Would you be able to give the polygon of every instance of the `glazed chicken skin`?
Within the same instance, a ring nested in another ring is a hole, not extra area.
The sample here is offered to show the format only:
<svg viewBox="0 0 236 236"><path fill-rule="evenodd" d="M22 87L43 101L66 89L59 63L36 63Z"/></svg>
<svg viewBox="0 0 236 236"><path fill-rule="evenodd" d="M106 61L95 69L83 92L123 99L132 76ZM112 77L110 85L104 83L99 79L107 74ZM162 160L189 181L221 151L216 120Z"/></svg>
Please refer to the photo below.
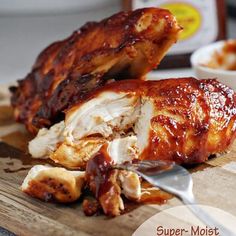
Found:
<svg viewBox="0 0 236 236"><path fill-rule="evenodd" d="M25 124L29 131L36 133L39 128L45 127L49 127L53 124L64 119L64 115L63 111L79 101L83 101L87 96L88 92L104 85L110 79L120 80L126 78L140 78L159 64L164 55L172 44L176 42L181 28L177 23L174 17L168 10L155 8L147 8L145 9L139 9L132 12L121 12L99 22L91 22L86 24L65 40L54 43L44 50L38 57L30 73L22 80L18 81L18 87L11 87L12 97L11 101L15 110L14 112L16 120Z"/></svg>
<svg viewBox="0 0 236 236"><path fill-rule="evenodd" d="M215 80L199 80L192 78L182 78L157 81L130 80L113 82L93 92L86 100L75 105L66 112L65 120L47 129L40 130L38 134L29 144L29 150L32 156L38 158L50 158L56 162L68 168L86 170L86 181L102 207L104 213L112 216L118 215L125 208L120 194L124 193L127 198L139 201L142 193L138 176L123 173L118 170L110 169L113 165L136 160L162 160L173 161L180 164L186 164L201 163L207 160L210 155L226 152L234 140L236 133L236 97L233 90Z"/></svg>

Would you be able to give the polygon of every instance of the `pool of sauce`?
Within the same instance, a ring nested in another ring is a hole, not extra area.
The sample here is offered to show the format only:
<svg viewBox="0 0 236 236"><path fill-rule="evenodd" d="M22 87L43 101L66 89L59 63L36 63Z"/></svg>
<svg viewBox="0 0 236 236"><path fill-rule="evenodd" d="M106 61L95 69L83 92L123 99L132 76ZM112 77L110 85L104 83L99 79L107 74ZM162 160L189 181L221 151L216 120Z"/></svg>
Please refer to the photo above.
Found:
<svg viewBox="0 0 236 236"><path fill-rule="evenodd" d="M122 214L126 214L144 205L149 204L153 204L160 205L164 204L169 200L174 197L174 196L166 192L152 186L152 185L145 181L142 181L141 185L142 191L142 195L139 201L138 202L132 201L126 198L123 198L124 206L125 208Z"/></svg>

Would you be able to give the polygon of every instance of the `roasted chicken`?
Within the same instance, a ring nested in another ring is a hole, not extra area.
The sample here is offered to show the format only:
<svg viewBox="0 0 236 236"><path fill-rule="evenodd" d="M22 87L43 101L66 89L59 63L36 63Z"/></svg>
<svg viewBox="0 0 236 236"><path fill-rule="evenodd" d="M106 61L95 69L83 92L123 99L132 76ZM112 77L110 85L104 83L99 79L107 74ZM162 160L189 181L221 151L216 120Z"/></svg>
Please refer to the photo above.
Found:
<svg viewBox="0 0 236 236"><path fill-rule="evenodd" d="M88 159L96 153L104 144L108 143L107 151L114 160L129 161L135 158L142 159L157 159L172 160L180 164L199 163L206 161L211 154L222 153L229 147L235 137L236 122L235 95L233 90L215 80L199 80L192 78L185 78L181 79L172 79L157 81L128 80L111 83L96 91L86 100L75 105L66 111L65 121L54 125L49 129L43 128L29 144L29 150L33 157L43 158L47 157L69 168L84 168Z"/></svg>
<svg viewBox="0 0 236 236"><path fill-rule="evenodd" d="M173 15L167 10L155 8L137 9L132 12L121 12L99 22L91 22L86 24L65 40L54 43L44 50L38 57L30 73L22 80L18 81L18 87L11 87L12 97L12 104L15 109L15 117L17 121L24 123L30 132L37 132L38 128L48 127L57 122L64 119L64 115L63 111L77 102L86 98L88 92L102 86L112 79L119 80L126 78L141 78L149 71L157 66L171 45L176 42L181 27L177 24Z"/></svg>
<svg viewBox="0 0 236 236"><path fill-rule="evenodd" d="M69 171L63 168L46 166L40 165L36 165L30 170L23 183L21 187L22 191L32 196L40 199L46 201L55 201L65 203L72 202L76 200L80 197L84 184L85 180L85 172L81 171Z"/></svg>
<svg viewBox="0 0 236 236"><path fill-rule="evenodd" d="M126 171L114 169L115 164L145 160L166 160L184 164L200 163L206 161L210 155L222 153L228 150L236 135L236 96L233 90L215 80L198 80L193 78L171 79L159 81L147 81L141 80L146 73L158 65L170 46L176 41L181 28L168 10L153 8L148 8L126 13L119 13L100 22L88 23L65 40L53 44L44 50L38 57L32 70L25 79L18 82L18 87L11 87L12 97L11 101L15 111L15 119L25 124L29 131L38 134L29 144L29 151L33 158L49 158L58 164L72 170L60 167L36 166L31 169L22 185L22 190L29 195L45 200L54 200L65 203L76 201L85 187L97 198L90 203L87 199L83 202L83 207L86 214L91 215L101 207L105 214L113 216L119 215L124 208L123 196L134 201L139 201L142 197L141 178L136 174Z"/></svg>
<svg viewBox="0 0 236 236"><path fill-rule="evenodd" d="M78 103L66 111L65 121L54 125L49 129L40 130L37 136L29 144L29 150L33 157L43 158L47 157L68 168L79 169L86 169L86 180L100 203L105 213L111 215L118 215L123 208L123 203L120 196L125 187L123 181L130 179L126 177L122 179L120 171L108 168L112 165L135 160L168 160L183 164L201 163L207 160L209 156L227 151L236 136L236 96L233 90L215 80L199 80L192 78L183 78L181 79L171 79L159 81L125 80L111 83L95 91L84 101ZM132 177L129 186L132 195L126 194L127 198L139 199L141 194L139 178Z"/></svg>

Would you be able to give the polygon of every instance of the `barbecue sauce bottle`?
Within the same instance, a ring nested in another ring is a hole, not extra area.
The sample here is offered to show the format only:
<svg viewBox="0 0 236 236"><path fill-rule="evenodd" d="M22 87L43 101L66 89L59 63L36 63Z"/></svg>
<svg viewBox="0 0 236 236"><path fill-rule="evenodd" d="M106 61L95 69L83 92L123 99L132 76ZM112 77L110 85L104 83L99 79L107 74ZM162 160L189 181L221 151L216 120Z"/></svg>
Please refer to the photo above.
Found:
<svg viewBox="0 0 236 236"><path fill-rule="evenodd" d="M167 54L163 59L158 68L173 68L186 67L190 66L190 56L192 52L201 47L215 41L225 39L226 35L226 22L225 17L226 13L225 0L177 0L179 1L171 0L123 0L123 6L124 10L128 10L147 7L159 7L169 9L175 16L180 25L184 28L180 35L180 39L179 39L177 44L173 45Z"/></svg>

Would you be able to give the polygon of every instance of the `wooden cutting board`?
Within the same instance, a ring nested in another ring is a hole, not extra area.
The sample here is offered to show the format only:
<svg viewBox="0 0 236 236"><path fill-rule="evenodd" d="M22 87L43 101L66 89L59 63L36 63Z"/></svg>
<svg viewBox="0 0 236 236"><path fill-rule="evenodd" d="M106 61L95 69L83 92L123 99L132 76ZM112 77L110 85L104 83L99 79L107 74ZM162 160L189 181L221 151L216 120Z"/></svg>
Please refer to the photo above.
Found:
<svg viewBox="0 0 236 236"><path fill-rule="evenodd" d="M182 204L175 198L173 198L163 205L143 205L125 214L115 218L108 218L103 215L90 217L86 217L82 210L80 201L69 205L46 203L36 199L31 198L21 192L19 188L29 169L34 165L42 162L30 159L29 155L25 154L27 151L27 143L32 137L26 131L23 126L14 122L12 110L9 106L8 93L0 90L0 141L5 142L0 144L0 226L18 235L64 235L112 235L114 236L131 235L142 223L153 215L164 209ZM230 153L212 159L206 163L197 166L191 170L194 182L194 193L199 203L212 206L217 207L230 213L236 216L236 144L235 142Z"/></svg>

